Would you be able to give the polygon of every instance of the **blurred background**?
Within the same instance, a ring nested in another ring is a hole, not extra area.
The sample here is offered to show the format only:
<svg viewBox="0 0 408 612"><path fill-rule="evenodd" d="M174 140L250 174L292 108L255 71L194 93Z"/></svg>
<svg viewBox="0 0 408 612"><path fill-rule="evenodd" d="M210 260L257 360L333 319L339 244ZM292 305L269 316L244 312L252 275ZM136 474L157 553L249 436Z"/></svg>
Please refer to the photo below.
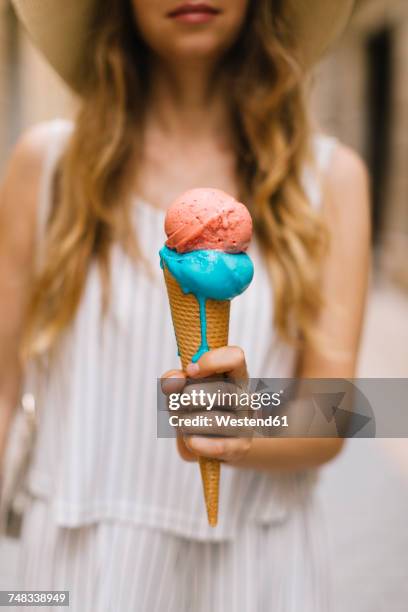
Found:
<svg viewBox="0 0 408 612"><path fill-rule="evenodd" d="M373 267L358 373L362 377L408 377L408 4L406 0L371 0L363 3L356 12L348 32L315 72L311 100L313 115L321 128L357 150L367 162L372 178ZM406 612L408 606L408 440L389 440L350 440L340 457L322 471L319 491L327 510L332 562L334 568L335 612ZM45 64L26 38L6 0L0 0L0 175L12 146L21 132L35 122L74 114L75 101L58 78ZM2 542L0 548L0 588L11 588L18 544L11 540Z"/></svg>

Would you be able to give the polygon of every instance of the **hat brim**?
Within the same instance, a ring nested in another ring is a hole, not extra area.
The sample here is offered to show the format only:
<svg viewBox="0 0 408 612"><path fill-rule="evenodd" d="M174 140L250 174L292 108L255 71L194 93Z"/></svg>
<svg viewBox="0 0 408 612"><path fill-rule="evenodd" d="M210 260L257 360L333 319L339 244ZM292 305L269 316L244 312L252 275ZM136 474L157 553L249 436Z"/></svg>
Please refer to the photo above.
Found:
<svg viewBox="0 0 408 612"><path fill-rule="evenodd" d="M98 5L97 0L11 0L17 15L27 31L31 40L66 83L79 94L81 86L79 77L85 51L88 32ZM285 11L287 21L291 24L302 64L307 67L315 63L346 27L355 4L355 0L287 0Z"/></svg>

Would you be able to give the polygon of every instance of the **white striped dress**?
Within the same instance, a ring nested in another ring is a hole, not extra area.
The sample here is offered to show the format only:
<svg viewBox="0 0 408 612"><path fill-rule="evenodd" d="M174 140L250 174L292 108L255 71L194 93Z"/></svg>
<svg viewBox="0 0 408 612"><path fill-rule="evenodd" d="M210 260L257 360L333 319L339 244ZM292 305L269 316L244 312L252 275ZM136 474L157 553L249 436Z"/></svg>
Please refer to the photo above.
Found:
<svg viewBox="0 0 408 612"><path fill-rule="evenodd" d="M27 369L23 391L36 395L39 425L37 440L28 475L29 505L24 518L20 570L21 587L27 589L70 589L71 609L76 612L136 610L140 612L204 611L235 612L258 610L317 612L328 610L324 541L314 493L315 469L295 474L271 474L222 466L219 525L215 529L208 527L198 466L180 460L174 440L156 438L156 381L162 372L178 365L177 349L158 254L164 240L163 230L164 212L134 198L134 225L143 250L152 265L151 273L131 261L117 245L112 251L112 307L106 320L100 325L100 288L97 267L92 265L88 276L85 291L74 322L61 340L56 358L44 373L31 364ZM255 240L249 251L255 266L255 278L248 290L231 304L230 342L244 348L251 376L289 377L294 373L295 351L278 339L272 325L272 291ZM72 129L71 123L59 120L50 123L50 148L44 169L39 206L39 247L49 205L51 178L58 158ZM320 135L315 137L316 169L305 169L305 185L313 207L320 204L319 176L327 167L336 141Z"/></svg>

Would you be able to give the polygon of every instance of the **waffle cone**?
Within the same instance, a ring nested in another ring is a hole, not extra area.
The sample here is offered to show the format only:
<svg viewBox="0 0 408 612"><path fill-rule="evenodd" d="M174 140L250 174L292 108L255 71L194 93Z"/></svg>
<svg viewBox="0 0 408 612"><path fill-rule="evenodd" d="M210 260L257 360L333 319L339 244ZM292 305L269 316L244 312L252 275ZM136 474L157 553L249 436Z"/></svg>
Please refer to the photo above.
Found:
<svg viewBox="0 0 408 612"><path fill-rule="evenodd" d="M182 365L184 370L200 346L201 337L199 305L197 299L191 294L184 294L175 278L164 267L164 274L175 332ZM222 347L228 344L230 301L209 300L206 303L207 335L208 344L211 349ZM220 464L218 460L200 457L199 461L209 524L214 527L217 523L219 494Z"/></svg>

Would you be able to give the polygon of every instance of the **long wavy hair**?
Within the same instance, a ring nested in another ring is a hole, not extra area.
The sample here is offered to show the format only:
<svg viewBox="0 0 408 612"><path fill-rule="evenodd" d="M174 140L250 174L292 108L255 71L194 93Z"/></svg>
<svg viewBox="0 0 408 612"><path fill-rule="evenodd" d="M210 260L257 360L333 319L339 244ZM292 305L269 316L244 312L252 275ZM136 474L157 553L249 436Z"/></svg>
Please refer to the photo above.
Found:
<svg viewBox="0 0 408 612"><path fill-rule="evenodd" d="M109 254L113 243L118 242L135 261L141 260L136 233L130 231L133 200L131 196L130 162L133 170L142 154L144 113L149 87L148 52L135 27L130 0L110 0L100 4L90 38L86 64L83 68L81 104L72 134L59 164L54 186L54 201L47 228L43 265L35 282L28 308L22 353L26 357L44 354L56 345L56 341L73 320L81 299L91 261L97 261L102 281L102 311L106 313L109 304L110 276ZM305 72L302 68L284 14L284 1L259 0L250 3L248 16L238 39L222 62L222 70L229 83L231 113L236 141L236 169L242 196L249 204L256 234L270 272L274 297L274 322L279 333L285 340L295 342L314 341L314 322L322 300L319 285L320 265L327 246L327 231L321 217L312 208L303 188L302 175L309 154L310 134L304 100Z"/></svg>

